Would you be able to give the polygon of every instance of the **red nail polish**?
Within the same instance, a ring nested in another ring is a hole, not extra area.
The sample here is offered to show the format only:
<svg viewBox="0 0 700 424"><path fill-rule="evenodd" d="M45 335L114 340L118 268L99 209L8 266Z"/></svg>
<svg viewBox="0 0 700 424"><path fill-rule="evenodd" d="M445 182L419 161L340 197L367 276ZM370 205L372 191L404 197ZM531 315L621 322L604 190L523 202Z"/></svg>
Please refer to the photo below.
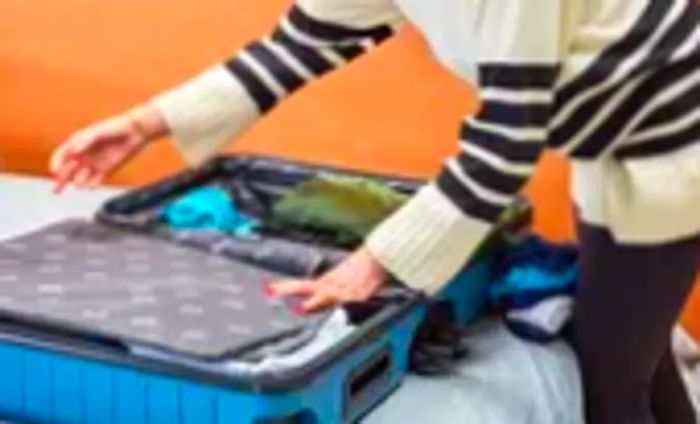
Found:
<svg viewBox="0 0 700 424"><path fill-rule="evenodd" d="M297 304L293 306L292 309L295 313L302 315L306 313L306 312L302 304Z"/></svg>
<svg viewBox="0 0 700 424"><path fill-rule="evenodd" d="M263 286L263 293L268 297L274 297L276 293L271 283L268 283Z"/></svg>

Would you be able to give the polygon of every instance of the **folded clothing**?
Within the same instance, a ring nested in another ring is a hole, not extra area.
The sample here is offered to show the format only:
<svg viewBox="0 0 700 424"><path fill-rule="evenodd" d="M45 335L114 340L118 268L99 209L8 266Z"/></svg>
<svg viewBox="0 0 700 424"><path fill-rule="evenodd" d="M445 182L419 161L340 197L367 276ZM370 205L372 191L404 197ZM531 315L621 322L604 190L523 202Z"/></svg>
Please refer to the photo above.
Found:
<svg viewBox="0 0 700 424"><path fill-rule="evenodd" d="M261 199L258 192L239 181L231 186L233 196L225 188L213 186L196 189L164 206L159 212L161 221L167 224L158 230L180 243L188 244L295 276L306 277L319 274L341 261L347 256L348 248L357 244L380 222L404 203L408 196L372 179L357 177L343 177L330 174L322 174L299 184L275 201ZM245 213L237 205L239 199L246 212L253 210L254 215L265 217L261 222Z"/></svg>
<svg viewBox="0 0 700 424"><path fill-rule="evenodd" d="M538 342L547 342L558 338L573 313L573 297L576 287L578 271L578 248L572 244L556 244L548 242L537 236L530 236L522 242L509 247L495 261L496 274L494 282L489 291L490 302L504 311L504 319L509 329L522 338Z"/></svg>
<svg viewBox="0 0 700 424"><path fill-rule="evenodd" d="M325 246L317 246L277 237L258 235L232 237L217 230L207 229L188 229L182 230L169 231L167 235L178 243L204 249L216 254L243 261L268 269L273 269L288 276L305 277L317 275L339 263L348 256L348 251Z"/></svg>
<svg viewBox="0 0 700 424"><path fill-rule="evenodd" d="M280 354L274 351L280 352L278 347L275 351L268 350L267 354L259 355L260 362L248 363L234 360L228 361L223 364L225 371L237 375L254 376L264 374L270 375L279 374L308 364L338 344L352 333L356 328L350 321L346 312L341 308L337 308L318 329L310 341L302 345L297 349Z"/></svg>
<svg viewBox="0 0 700 424"><path fill-rule="evenodd" d="M571 293L575 287L578 269L577 265L578 257L578 250L575 245L550 243L537 236L532 235L521 242L507 247L503 253L497 257L495 264L496 275L489 292L490 298L493 303L509 308L523 307L555 294Z"/></svg>
<svg viewBox="0 0 700 424"><path fill-rule="evenodd" d="M573 296L566 295L543 298L542 300L527 307L507 311L504 317L505 324L510 331L520 338L540 343L547 343L555 340L559 338L562 331L566 326L573 314L574 302Z"/></svg>
<svg viewBox="0 0 700 424"><path fill-rule="evenodd" d="M377 225L406 202L409 196L396 191L384 184L367 178L340 176L328 174L321 175L302 183L287 193L274 205L270 219L264 224L274 229L303 229L332 235L337 245L348 246L360 243L372 230Z"/></svg>
<svg viewBox="0 0 700 424"><path fill-rule="evenodd" d="M229 234L240 235L248 235L254 232L260 225L259 221L238 210L235 201L225 189L213 186L196 189L168 204L162 210L162 220L175 229L215 229Z"/></svg>
<svg viewBox="0 0 700 424"><path fill-rule="evenodd" d="M485 310L490 306L499 312L507 328L513 333L523 339L540 343L551 342L558 338L572 315L577 269L578 251L574 245L553 244L531 234L523 237L507 237L505 246L497 255L489 255L490 261L482 264L489 278L474 278L475 265L467 267L447 287L447 291L433 301L426 321L421 327L413 346L411 361L412 369L421 374L435 375L448 374L454 370L456 363L467 354L467 347L458 342L461 333L470 331L468 325L483 316ZM441 301L442 297L461 299L459 305Z"/></svg>

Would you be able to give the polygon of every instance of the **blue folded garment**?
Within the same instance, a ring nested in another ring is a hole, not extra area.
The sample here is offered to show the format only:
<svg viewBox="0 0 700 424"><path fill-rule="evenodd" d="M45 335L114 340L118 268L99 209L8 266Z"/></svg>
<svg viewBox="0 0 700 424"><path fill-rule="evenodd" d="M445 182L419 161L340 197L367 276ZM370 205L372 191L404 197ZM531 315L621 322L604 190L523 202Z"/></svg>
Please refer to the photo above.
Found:
<svg viewBox="0 0 700 424"><path fill-rule="evenodd" d="M497 298L491 297L490 303L495 306L503 310L508 310L528 308L540 302L545 299L562 296L574 296L576 287L573 283L572 285L559 288L532 290L525 290L512 292Z"/></svg>
<svg viewBox="0 0 700 424"><path fill-rule="evenodd" d="M259 221L238 210L235 201L226 190L218 187L205 187L187 193L182 197L165 206L162 211L162 219L171 227L175 229L213 229L240 236L253 234L260 225Z"/></svg>
<svg viewBox="0 0 700 424"><path fill-rule="evenodd" d="M505 323L511 331L521 338L540 343L544 343L557 339L568 322L573 312L573 295L576 290L579 251L574 244L553 244L535 236L531 236L524 241L509 247L495 260L495 278L489 289L490 302L503 310Z"/></svg>
<svg viewBox="0 0 700 424"><path fill-rule="evenodd" d="M548 242L537 236L530 236L525 241L509 247L497 258L494 266L496 271L494 281L489 291L490 300L497 304L517 306L528 306L544 298L559 294L574 293L578 272L578 250L576 246L571 244L555 244Z"/></svg>

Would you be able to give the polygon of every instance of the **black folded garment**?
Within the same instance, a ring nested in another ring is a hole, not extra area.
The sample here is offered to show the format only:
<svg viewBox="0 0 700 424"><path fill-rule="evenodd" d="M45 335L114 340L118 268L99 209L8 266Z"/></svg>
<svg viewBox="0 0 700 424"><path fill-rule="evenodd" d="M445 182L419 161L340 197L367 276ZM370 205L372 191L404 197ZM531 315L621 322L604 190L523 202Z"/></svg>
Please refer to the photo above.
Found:
<svg viewBox="0 0 700 424"><path fill-rule="evenodd" d="M216 254L243 261L270 269L295 277L308 277L318 275L339 263L348 256L348 251L321 245L311 245L295 241L272 236L255 235L243 237L236 237L214 230L168 230L170 237L179 243L205 249Z"/></svg>

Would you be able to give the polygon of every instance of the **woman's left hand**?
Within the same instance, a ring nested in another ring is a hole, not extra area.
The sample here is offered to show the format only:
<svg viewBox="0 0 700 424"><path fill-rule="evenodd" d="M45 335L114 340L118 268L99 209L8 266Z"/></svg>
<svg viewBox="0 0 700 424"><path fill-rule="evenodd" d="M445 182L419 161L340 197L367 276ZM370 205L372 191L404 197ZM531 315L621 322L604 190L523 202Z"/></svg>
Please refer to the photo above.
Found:
<svg viewBox="0 0 700 424"><path fill-rule="evenodd" d="M285 280L272 283L268 288L269 294L273 296L298 296L305 298L299 307L299 312L306 313L312 312L341 303L364 301L369 299L380 289L387 279L387 272L383 267L371 254L367 248L361 248L340 264L319 278L307 280Z"/></svg>

